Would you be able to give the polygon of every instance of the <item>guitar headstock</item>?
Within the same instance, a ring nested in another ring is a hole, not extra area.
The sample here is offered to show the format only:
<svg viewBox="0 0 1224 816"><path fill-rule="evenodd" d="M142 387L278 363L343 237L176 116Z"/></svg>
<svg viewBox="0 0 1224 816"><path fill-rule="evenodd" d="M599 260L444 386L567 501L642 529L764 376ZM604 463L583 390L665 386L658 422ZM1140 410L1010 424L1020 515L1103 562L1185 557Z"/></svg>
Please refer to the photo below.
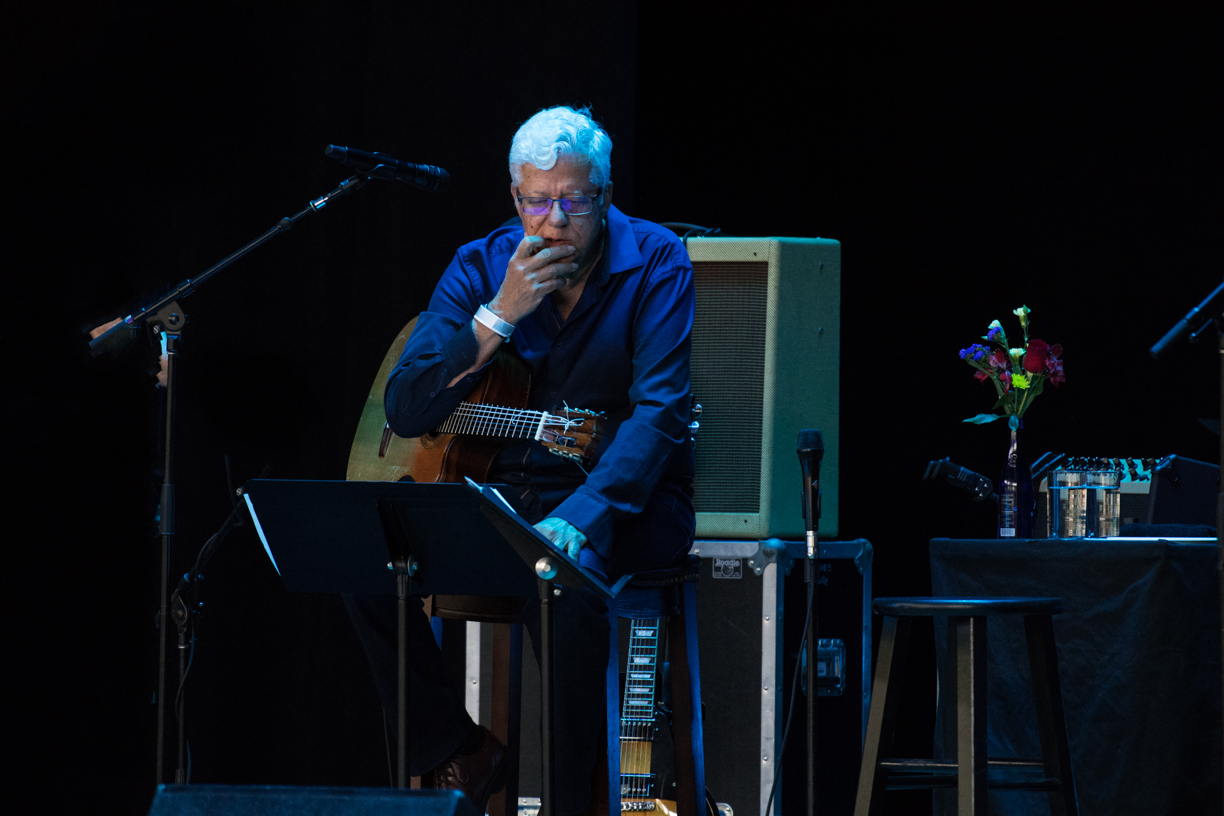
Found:
<svg viewBox="0 0 1224 816"><path fill-rule="evenodd" d="M602 431L603 413L580 409L567 409L556 415L547 415L541 432L538 439L552 454L576 461L590 461L596 454L603 435Z"/></svg>

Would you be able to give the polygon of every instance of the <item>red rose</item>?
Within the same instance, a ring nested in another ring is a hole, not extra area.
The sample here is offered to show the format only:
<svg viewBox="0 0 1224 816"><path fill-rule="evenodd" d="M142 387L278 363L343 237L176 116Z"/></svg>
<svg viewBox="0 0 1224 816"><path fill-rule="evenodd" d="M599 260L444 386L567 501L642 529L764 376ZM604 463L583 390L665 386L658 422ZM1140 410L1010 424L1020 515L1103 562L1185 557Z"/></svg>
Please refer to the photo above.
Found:
<svg viewBox="0 0 1224 816"><path fill-rule="evenodd" d="M1023 367L1029 374L1038 374L1047 367L1047 357L1050 347L1045 341L1034 338L1028 342L1023 360Z"/></svg>

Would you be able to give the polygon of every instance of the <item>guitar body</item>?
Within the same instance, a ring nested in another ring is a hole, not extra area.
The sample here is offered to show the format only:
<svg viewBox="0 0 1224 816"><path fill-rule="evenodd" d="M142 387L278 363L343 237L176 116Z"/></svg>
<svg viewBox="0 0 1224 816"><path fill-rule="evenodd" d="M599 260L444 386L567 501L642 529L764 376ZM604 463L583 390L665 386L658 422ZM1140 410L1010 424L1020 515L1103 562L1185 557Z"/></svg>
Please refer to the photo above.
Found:
<svg viewBox="0 0 1224 816"><path fill-rule="evenodd" d="M432 433L416 438L398 437L390 430L386 417L383 397L387 381L416 325L417 318L413 318L401 331L387 352L367 398L350 453L346 477L350 481L384 481L461 482L465 476L484 482L497 451L511 440L492 437L452 433ZM516 357L499 349L489 371L477 384L466 400L477 403L490 403L515 408L525 408L530 388L530 371L528 366Z"/></svg>

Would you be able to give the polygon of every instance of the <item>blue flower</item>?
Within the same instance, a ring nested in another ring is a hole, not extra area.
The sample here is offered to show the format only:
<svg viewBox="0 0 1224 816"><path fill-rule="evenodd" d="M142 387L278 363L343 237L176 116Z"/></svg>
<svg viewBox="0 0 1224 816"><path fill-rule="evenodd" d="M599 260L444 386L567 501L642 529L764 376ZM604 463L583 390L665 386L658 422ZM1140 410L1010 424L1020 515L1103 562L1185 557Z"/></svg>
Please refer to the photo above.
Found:
<svg viewBox="0 0 1224 816"><path fill-rule="evenodd" d="M967 348L962 349L959 353L961 359L968 362L971 357L973 361L982 362L989 354L989 350L985 347L979 344L975 344Z"/></svg>

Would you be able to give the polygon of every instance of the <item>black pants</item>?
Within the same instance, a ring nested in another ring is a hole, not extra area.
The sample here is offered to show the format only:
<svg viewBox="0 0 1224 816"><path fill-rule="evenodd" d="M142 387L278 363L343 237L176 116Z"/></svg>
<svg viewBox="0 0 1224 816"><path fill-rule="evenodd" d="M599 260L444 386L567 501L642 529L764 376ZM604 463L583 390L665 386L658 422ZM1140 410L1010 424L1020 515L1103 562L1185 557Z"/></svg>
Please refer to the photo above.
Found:
<svg viewBox="0 0 1224 816"><path fill-rule="evenodd" d="M558 816L580 812L588 807L595 760L605 721L605 672L608 660L609 628L606 604L592 592L564 590L554 604L554 644L556 791ZM415 776L440 764L460 745L473 727L460 688L449 678L419 599L413 599L408 621L409 735L409 772ZM693 509L688 489L661 484L642 513L616 521L613 557L605 561L588 548L583 548L581 562L613 579L624 573L666 567L684 558L691 545L694 527ZM394 729L397 694L397 636L396 599L391 596L345 596L344 600L367 655L388 720ZM539 661L539 600L533 599L524 612L535 655ZM549 496L532 508L530 518L550 511L560 499Z"/></svg>

